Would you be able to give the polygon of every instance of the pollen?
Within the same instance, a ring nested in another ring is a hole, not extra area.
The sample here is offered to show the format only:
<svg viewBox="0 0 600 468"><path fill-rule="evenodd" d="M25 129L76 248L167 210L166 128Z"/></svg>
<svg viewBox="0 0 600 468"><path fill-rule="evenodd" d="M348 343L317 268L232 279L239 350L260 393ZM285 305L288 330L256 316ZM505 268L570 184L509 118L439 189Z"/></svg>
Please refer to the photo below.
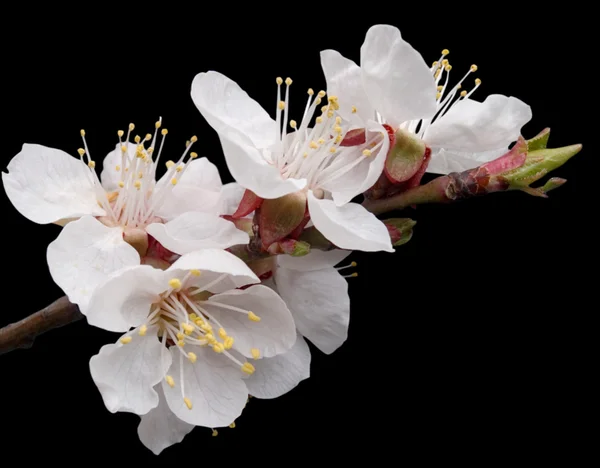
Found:
<svg viewBox="0 0 600 468"><path fill-rule="evenodd" d="M255 359L259 359L260 355L260 353L259 349L255 348L252 348L251 351L252 357Z"/></svg>
<svg viewBox="0 0 600 468"><path fill-rule="evenodd" d="M362 154L367 157L370 157L372 155L372 151L368 149L364 149L366 150L363 150Z"/></svg>
<svg viewBox="0 0 600 468"><path fill-rule="evenodd" d="M318 148L318 144L316 142L312 141L311 141L309 145L310 148L312 149L316 149Z"/></svg>
<svg viewBox="0 0 600 468"><path fill-rule="evenodd" d="M93 169L94 168L95 168L96 163L94 162L96 161L89 161L88 164L89 167Z"/></svg>
<svg viewBox="0 0 600 468"><path fill-rule="evenodd" d="M335 147L331 147L329 150L329 152L333 154L334 153L336 152L336 148Z"/></svg>
<svg viewBox="0 0 600 468"><path fill-rule="evenodd" d="M439 100L440 99L442 94L441 92L437 92L436 95L436 100Z"/></svg>
<svg viewBox="0 0 600 468"><path fill-rule="evenodd" d="M134 139L135 143L138 144L141 142L141 137L138 135L136 135Z"/></svg>
<svg viewBox="0 0 600 468"><path fill-rule="evenodd" d="M261 319L260 317L255 314L251 311L249 311L248 314L248 319L251 321L255 322L259 322Z"/></svg>
<svg viewBox="0 0 600 468"><path fill-rule="evenodd" d="M477 65L473 64L470 68L471 72L476 72L478 69Z"/></svg>
<svg viewBox="0 0 600 468"><path fill-rule="evenodd" d="M139 333L140 336L145 336L147 332L147 327L145 324L141 326L138 333Z"/></svg>
<svg viewBox="0 0 600 468"><path fill-rule="evenodd" d="M249 362L245 362L241 367L242 372L247 373L245 374L252 375L255 371L255 367L251 364Z"/></svg>
<svg viewBox="0 0 600 468"><path fill-rule="evenodd" d="M443 87L442 85L438 86L437 85L437 90L440 91L444 88Z"/></svg>
<svg viewBox="0 0 600 468"><path fill-rule="evenodd" d="M172 388L176 385L175 384L173 377L169 375L168 374L165 378L166 381L168 385Z"/></svg>
<svg viewBox="0 0 600 468"><path fill-rule="evenodd" d="M80 156L83 156L85 154L85 150L83 148L79 148L77 151Z"/></svg>
<svg viewBox="0 0 600 468"><path fill-rule="evenodd" d="M168 283L171 288L176 289L180 288L182 285L181 281L177 278L172 278Z"/></svg>
<svg viewBox="0 0 600 468"><path fill-rule="evenodd" d="M467 91L466 90L462 90L464 91L461 91L460 95L461 97L465 97L467 95Z"/></svg>
<svg viewBox="0 0 600 468"><path fill-rule="evenodd" d="M171 160L170 160L165 163L165 164L168 169L169 169L175 165L175 162Z"/></svg>
<svg viewBox="0 0 600 468"><path fill-rule="evenodd" d="M134 183L134 187L139 190L141 187L141 182L140 180L136 180Z"/></svg>
<svg viewBox="0 0 600 468"><path fill-rule="evenodd" d="M481 79L478 78L475 80L475 83L478 87L481 83Z"/></svg>
<svg viewBox="0 0 600 468"><path fill-rule="evenodd" d="M176 185L178 181L177 180L176 178L172 178L171 180L171 184L174 185Z"/></svg>
<svg viewBox="0 0 600 468"><path fill-rule="evenodd" d="M340 116L337 116L335 121L337 125L341 124L342 120Z"/></svg>
<svg viewBox="0 0 600 468"><path fill-rule="evenodd" d="M200 270L195 269L191 269L193 270L190 270L190 274L193 276L197 277L201 275L201 274Z"/></svg>
<svg viewBox="0 0 600 468"><path fill-rule="evenodd" d="M218 436L218 431L216 429L212 429L212 436L214 437Z"/></svg>
<svg viewBox="0 0 600 468"><path fill-rule="evenodd" d="M168 134L168 130L166 128L161 131L162 136L166 136Z"/></svg>
<svg viewBox="0 0 600 468"><path fill-rule="evenodd" d="M219 337L224 340L227 336L227 334L224 328L219 328L218 333Z"/></svg>
<svg viewBox="0 0 600 468"><path fill-rule="evenodd" d="M445 66L445 71L449 72L450 70L451 72L452 66L449 64Z"/></svg>
<svg viewBox="0 0 600 468"><path fill-rule="evenodd" d="M196 159L198 156L199 155L195 152L191 152L190 154L190 158L192 159Z"/></svg>
<svg viewBox="0 0 600 468"><path fill-rule="evenodd" d="M197 355L195 353L191 352L190 351L187 355L188 358L190 362L195 363L197 359Z"/></svg>
<svg viewBox="0 0 600 468"><path fill-rule="evenodd" d="M444 56L449 54L449 50L447 49L443 49L442 54L443 56L444 54Z"/></svg>
<svg viewBox="0 0 600 468"><path fill-rule="evenodd" d="M234 429L236 426L235 422L232 422L229 426L229 428Z"/></svg>
<svg viewBox="0 0 600 468"><path fill-rule="evenodd" d="M125 185L124 181L119 181L119 183L118 184L120 188L123 188Z"/></svg>
<svg viewBox="0 0 600 468"><path fill-rule="evenodd" d="M293 83L293 80L291 78L287 77L285 81L286 85L289 86Z"/></svg>
<svg viewBox="0 0 600 468"><path fill-rule="evenodd" d="M207 342L211 344L215 344L217 342L213 334L211 333L207 333L204 337L207 341Z"/></svg>
<svg viewBox="0 0 600 468"><path fill-rule="evenodd" d="M335 139L335 142L336 144L341 142L342 141L342 137L341 135L337 135Z"/></svg>
<svg viewBox="0 0 600 468"><path fill-rule="evenodd" d="M221 353L223 352L225 348L223 344L218 342L217 342L213 344L213 351L217 353Z"/></svg>
<svg viewBox="0 0 600 468"><path fill-rule="evenodd" d="M132 123L130 123L128 129L129 127L129 131L133 131L135 129L135 125Z"/></svg>
<svg viewBox="0 0 600 468"><path fill-rule="evenodd" d="M317 124L321 124L323 122L323 118L320 116L316 118L316 122Z"/></svg>
<svg viewBox="0 0 600 468"><path fill-rule="evenodd" d="M234 338L230 336L227 336L224 340L224 348L228 350L232 348L234 343Z"/></svg>
<svg viewBox="0 0 600 468"><path fill-rule="evenodd" d="M83 137L85 137L86 133L85 130L81 129L83 130L80 130L80 135Z"/></svg>
<svg viewBox="0 0 600 468"><path fill-rule="evenodd" d="M318 105L321 103L321 98L317 98L316 100L315 98L315 104Z"/></svg>
<svg viewBox="0 0 600 468"><path fill-rule="evenodd" d="M121 169L121 166L120 165L116 165L115 168L115 169L118 173Z"/></svg>
<svg viewBox="0 0 600 468"><path fill-rule="evenodd" d="M184 397L184 402L189 410L191 410L193 406L192 403L190 399L186 397Z"/></svg>
<svg viewBox="0 0 600 468"><path fill-rule="evenodd" d="M213 330L213 326L208 323L204 323L201 328L203 328L201 329L207 333L214 331Z"/></svg>
<svg viewBox="0 0 600 468"><path fill-rule="evenodd" d="M449 61L446 59L445 59L441 62L443 67L444 66L445 66L449 64Z"/></svg>
<svg viewBox="0 0 600 468"><path fill-rule="evenodd" d="M131 342L132 341L132 337L130 336L125 336L120 339L120 342L123 344L127 344Z"/></svg>
<svg viewBox="0 0 600 468"><path fill-rule="evenodd" d="M357 111L357 110L356 106L352 106L351 111L352 113L356 113Z"/></svg>
<svg viewBox="0 0 600 468"><path fill-rule="evenodd" d="M314 90L311 88L309 88L307 92L310 96L314 95Z"/></svg>
<svg viewBox="0 0 600 468"><path fill-rule="evenodd" d="M117 134L119 138L122 138L124 135L124 131L122 130L118 130Z"/></svg>
<svg viewBox="0 0 600 468"><path fill-rule="evenodd" d="M326 94L326 92L322 90L320 92L319 90L318 96L319 98L323 98Z"/></svg>
<svg viewBox="0 0 600 468"><path fill-rule="evenodd" d="M196 137L195 135L191 137L191 142L193 143L197 142L198 139L197 136Z"/></svg>
<svg viewBox="0 0 600 468"><path fill-rule="evenodd" d="M357 262L353 261L353 263L352 261L350 265L351 267L355 267L357 266Z"/></svg>
<svg viewBox="0 0 600 468"><path fill-rule="evenodd" d="M319 146L320 145L323 145L325 142L326 141L322 138L321 137L318 141Z"/></svg>
<svg viewBox="0 0 600 468"><path fill-rule="evenodd" d="M177 172L181 172L183 170L184 166L185 165L179 165L176 169Z"/></svg>
<svg viewBox="0 0 600 468"><path fill-rule="evenodd" d="M283 79L281 77L277 77L276 80L277 85L281 85L283 83Z"/></svg>
<svg viewBox="0 0 600 468"><path fill-rule="evenodd" d="M342 133L342 131L343 131L341 126L337 125L334 129L335 132L338 133Z"/></svg>
<svg viewBox="0 0 600 468"><path fill-rule="evenodd" d="M283 101L279 101L278 106L279 109L281 110L285 109L285 102Z"/></svg>
<svg viewBox="0 0 600 468"><path fill-rule="evenodd" d="M297 126L297 122L295 120L291 120L290 122L290 126L291 128L296 129Z"/></svg>
<svg viewBox="0 0 600 468"><path fill-rule="evenodd" d="M121 151L124 153L128 152L127 151L127 147L124 145L121 146Z"/></svg>
<svg viewBox="0 0 600 468"><path fill-rule="evenodd" d="M185 323L181 325L186 335L190 335L195 329L195 327L194 326L189 324L190 323Z"/></svg>
<svg viewBox="0 0 600 468"><path fill-rule="evenodd" d="M145 137L146 142L147 141L150 141L152 139L152 135L148 133Z"/></svg>
<svg viewBox="0 0 600 468"><path fill-rule="evenodd" d="M185 341L183 339L179 339L181 340L178 340L177 344L179 347L183 347L185 345Z"/></svg>

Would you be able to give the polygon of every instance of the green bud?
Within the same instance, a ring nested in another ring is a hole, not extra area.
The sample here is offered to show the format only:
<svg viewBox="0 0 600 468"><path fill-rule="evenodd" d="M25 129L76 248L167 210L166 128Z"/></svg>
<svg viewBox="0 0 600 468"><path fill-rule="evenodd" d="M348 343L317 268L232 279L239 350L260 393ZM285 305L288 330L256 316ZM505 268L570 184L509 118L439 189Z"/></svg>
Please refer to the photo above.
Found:
<svg viewBox="0 0 600 468"><path fill-rule="evenodd" d="M406 181L415 175L423 163L427 149L425 143L419 138L410 132L400 129L395 132L395 141L388 153L385 164L385 175L392 181L397 183Z"/></svg>
<svg viewBox="0 0 600 468"><path fill-rule="evenodd" d="M268 248L271 244L280 240L292 233L305 219L307 202L305 193L300 191L274 199L265 199L260 207L259 224L260 237L264 247Z"/></svg>
<svg viewBox="0 0 600 468"><path fill-rule="evenodd" d="M393 246L399 246L405 244L411 240L413 233L413 229L417 222L408 218L392 218L383 221L387 228L390 235Z"/></svg>

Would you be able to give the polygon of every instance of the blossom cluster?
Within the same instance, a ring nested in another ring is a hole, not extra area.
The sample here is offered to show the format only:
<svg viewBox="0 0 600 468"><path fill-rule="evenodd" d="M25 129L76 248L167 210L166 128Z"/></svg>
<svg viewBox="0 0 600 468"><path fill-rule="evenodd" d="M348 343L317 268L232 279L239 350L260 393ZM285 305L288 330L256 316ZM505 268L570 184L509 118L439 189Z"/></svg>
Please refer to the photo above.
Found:
<svg viewBox="0 0 600 468"><path fill-rule="evenodd" d="M514 97L490 95L482 103L470 97L481 84L473 64L459 80L452 80L447 50L430 66L393 26L377 25L367 31L358 64L329 49L320 53L327 91L308 90L300 120L291 119L292 79L276 78L276 110L271 115L233 80L215 71L200 72L191 83L191 98L203 117L218 134L227 166L236 182L223 185L217 167L193 150L197 137L192 135L182 154L168 155L167 132L161 118L146 136L138 135L134 124L118 131L114 149L104 158L99 176L82 131L82 147L75 157L57 149L26 143L1 176L7 196L19 212L37 224L60 224L62 230L46 251L50 275L93 326L121 334L115 342L104 346L91 359L88 367L109 412L132 412L142 417L137 431L143 444L156 454L183 439L196 425L215 429L235 424L250 396L267 399L281 396L309 377L311 356L306 340L326 354L332 353L347 340L350 306L346 269L355 263L343 263L353 251L394 252L394 237L390 228L360 203L360 197L381 189L396 191L418 186L425 172L444 174L471 169L505 154L531 116L530 107ZM312 229L328 242L326 249L312 248L302 235ZM403 158L396 157L398 147L404 148Z"/></svg>

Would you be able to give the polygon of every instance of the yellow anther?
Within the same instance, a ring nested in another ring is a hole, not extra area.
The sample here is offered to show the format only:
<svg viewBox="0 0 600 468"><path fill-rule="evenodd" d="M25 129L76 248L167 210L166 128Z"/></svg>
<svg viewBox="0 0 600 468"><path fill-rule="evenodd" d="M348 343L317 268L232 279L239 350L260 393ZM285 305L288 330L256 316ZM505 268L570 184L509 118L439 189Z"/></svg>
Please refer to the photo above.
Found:
<svg viewBox="0 0 600 468"><path fill-rule="evenodd" d="M181 281L177 278L172 278L168 283L171 288L176 289L180 288L182 285Z"/></svg>
<svg viewBox="0 0 600 468"><path fill-rule="evenodd" d="M441 62L443 67L444 66L445 66L449 64L449 61L446 59L445 59Z"/></svg>
<svg viewBox="0 0 600 468"><path fill-rule="evenodd" d="M138 135L136 135L134 139L135 143L138 143L139 144L141 140L141 137Z"/></svg>
<svg viewBox="0 0 600 468"><path fill-rule="evenodd" d="M85 154L85 150L83 148L79 148L77 151L80 156L83 156Z"/></svg>
<svg viewBox="0 0 600 468"><path fill-rule="evenodd" d="M306 153L303 153L303 158L307 158L308 157L308 153L304 152Z"/></svg>
<svg viewBox="0 0 600 468"><path fill-rule="evenodd" d="M165 163L165 164L167 168L168 169L172 168L175 164L175 162L171 160L170 160Z"/></svg>
<svg viewBox="0 0 600 468"><path fill-rule="evenodd" d="M175 386L175 382L172 376L168 375L165 378L166 381L168 385L172 388Z"/></svg>
<svg viewBox="0 0 600 468"><path fill-rule="evenodd" d="M319 90L318 96L319 98L323 98L326 94L326 92L322 90L320 92Z"/></svg>
<svg viewBox="0 0 600 468"><path fill-rule="evenodd" d="M439 68L435 73L434 77L437 79L439 76L441 72L441 71Z"/></svg>
<svg viewBox="0 0 600 468"><path fill-rule="evenodd" d="M124 181L119 181L119 183L118 184L120 188L123 188L125 185Z"/></svg>
<svg viewBox="0 0 600 468"><path fill-rule="evenodd" d="M209 333L213 331L213 328L211 324L205 322L202 326L201 329L207 333Z"/></svg>
<svg viewBox="0 0 600 468"><path fill-rule="evenodd" d="M321 137L318 141L319 146L320 145L323 145L325 142L326 141L322 138Z"/></svg>
<svg viewBox="0 0 600 468"><path fill-rule="evenodd" d="M462 88L462 85L459 83L456 88L457 90Z"/></svg>
<svg viewBox="0 0 600 468"><path fill-rule="evenodd" d="M188 409L191 410L193 406L191 400L189 398L185 397L184 396L184 401Z"/></svg>
<svg viewBox="0 0 600 468"><path fill-rule="evenodd" d="M208 342L212 344L216 343L216 340L213 334L211 333L207 333L204 337Z"/></svg>
<svg viewBox="0 0 600 468"><path fill-rule="evenodd" d="M472 72L476 72L478 69L477 65L473 64L472 66L471 64L470 71Z"/></svg>
<svg viewBox="0 0 600 468"><path fill-rule="evenodd" d="M287 77L285 81L286 85L289 86L293 83L293 80L291 78Z"/></svg>
<svg viewBox="0 0 600 468"><path fill-rule="evenodd" d="M230 336L227 336L224 340L224 348L228 350L232 348L234 343L234 338Z"/></svg>
<svg viewBox="0 0 600 468"><path fill-rule="evenodd" d="M196 354L192 352L188 352L187 356L190 361L190 362L195 363L197 359L197 355Z"/></svg>
<svg viewBox="0 0 600 468"><path fill-rule="evenodd" d="M224 328L219 328L218 333L219 337L224 340L227 336L227 334Z"/></svg>
<svg viewBox="0 0 600 468"><path fill-rule="evenodd" d="M181 172L183 170L184 166L185 165L180 165L176 168L176 172Z"/></svg>
<svg viewBox="0 0 600 468"><path fill-rule="evenodd" d="M214 437L218 436L218 431L215 429L213 429L212 432L212 436Z"/></svg>
<svg viewBox="0 0 600 468"><path fill-rule="evenodd" d="M330 102L334 102L338 100L338 97L334 95L330 96L328 98L329 103Z"/></svg>
<svg viewBox="0 0 600 468"><path fill-rule="evenodd" d="M174 185L176 185L178 181L177 180L176 178L172 178L171 180L171 184Z"/></svg>
<svg viewBox="0 0 600 468"><path fill-rule="evenodd" d="M356 113L357 111L357 110L356 106L352 106L351 111L353 112L351 113Z"/></svg>
<svg viewBox="0 0 600 468"><path fill-rule="evenodd" d="M187 335L191 334L195 329L196 328L192 325L188 323L181 324L184 331Z"/></svg>
<svg viewBox="0 0 600 468"><path fill-rule="evenodd" d="M235 422L232 422L229 426L229 428L234 429L236 426Z"/></svg>
<svg viewBox="0 0 600 468"><path fill-rule="evenodd" d="M337 133L342 133L342 131L343 131L341 126L338 125L334 127L334 131Z"/></svg>
<svg viewBox="0 0 600 468"><path fill-rule="evenodd" d="M355 272L351 274L350 277L357 277L358 275L359 274Z"/></svg>
<svg viewBox="0 0 600 468"><path fill-rule="evenodd" d="M195 136L192 136L190 141L193 143L197 142L198 139L197 136L193 135Z"/></svg>
<svg viewBox="0 0 600 468"><path fill-rule="evenodd" d="M438 65L438 61L434 61L432 64L432 67L437 67Z"/></svg>
<svg viewBox="0 0 600 468"><path fill-rule="evenodd" d="M353 261L353 263L352 261L350 265L351 267L355 267L357 266L357 262Z"/></svg>
<svg viewBox="0 0 600 468"><path fill-rule="evenodd" d="M185 341L183 340L178 340L177 344L179 347L183 347L185 345Z"/></svg>
<svg viewBox="0 0 600 468"><path fill-rule="evenodd" d="M190 155L191 159L196 159L198 156L198 154L194 152L191 152Z"/></svg>
<svg viewBox="0 0 600 468"><path fill-rule="evenodd" d="M441 96L441 94L442 93L438 92L436 94L436 100L439 100Z"/></svg>
<svg viewBox="0 0 600 468"><path fill-rule="evenodd" d="M334 153L336 152L336 147L331 147L329 150L329 152L333 154Z"/></svg>
<svg viewBox="0 0 600 468"><path fill-rule="evenodd" d="M88 166L93 169L94 168L95 168L96 163L94 163L96 162L92 160L88 162Z"/></svg>
<svg viewBox="0 0 600 468"><path fill-rule="evenodd" d="M218 342L215 342L213 345L213 351L217 353L221 353L223 352L225 348L223 344Z"/></svg>
<svg viewBox="0 0 600 468"><path fill-rule="evenodd" d="M372 151L368 149L364 149L362 153L364 156L369 157L372 155Z"/></svg>
<svg viewBox="0 0 600 468"><path fill-rule="evenodd" d="M81 129L83 130L80 130L80 134L83 138L86 134L85 130Z"/></svg>
<svg viewBox="0 0 600 468"><path fill-rule="evenodd" d="M162 136L166 136L168 134L168 130L166 128L161 131Z"/></svg>
<svg viewBox="0 0 600 468"><path fill-rule="evenodd" d="M258 322L262 319L260 317L255 314L251 311L249 311L248 314L248 319L254 322Z"/></svg>
<svg viewBox="0 0 600 468"><path fill-rule="evenodd" d="M132 341L132 337L130 336L125 336L120 339L121 343L126 344L130 343Z"/></svg>
<svg viewBox="0 0 600 468"><path fill-rule="evenodd" d="M334 116L334 112L330 110L327 114L328 118L332 118Z"/></svg>
<svg viewBox="0 0 600 468"><path fill-rule="evenodd" d="M202 318L199 318L195 319L195 324L199 327L201 327L202 326L204 322Z"/></svg>
<svg viewBox="0 0 600 468"><path fill-rule="evenodd" d="M139 190L141 187L141 182L140 180L136 180L134 183L134 187Z"/></svg>
<svg viewBox="0 0 600 468"><path fill-rule="evenodd" d="M443 87L442 85L438 86L437 85L437 90L440 91L444 88Z"/></svg>
<svg viewBox="0 0 600 468"><path fill-rule="evenodd" d="M160 128L162 124L161 121L156 121L155 124L155 128L158 129Z"/></svg>
<svg viewBox="0 0 600 468"><path fill-rule="evenodd" d="M139 333L140 336L145 336L147 332L147 327L145 324L141 326L138 333Z"/></svg>
<svg viewBox="0 0 600 468"><path fill-rule="evenodd" d="M197 277L201 275L201 271L196 269L192 269L191 271L190 269L190 274Z"/></svg>
<svg viewBox="0 0 600 468"><path fill-rule="evenodd" d="M291 128L296 129L297 125L297 122L295 120L291 120L290 123L289 122Z"/></svg>
<svg viewBox="0 0 600 468"><path fill-rule="evenodd" d="M341 124L342 120L340 116L337 116L335 121L337 125Z"/></svg>
<svg viewBox="0 0 600 468"><path fill-rule="evenodd" d="M462 90L464 91L461 91L460 95L461 97L465 97L467 95L467 91L466 90Z"/></svg>
<svg viewBox="0 0 600 468"><path fill-rule="evenodd" d="M152 139L152 135L148 133L145 137L145 141L150 141Z"/></svg>
<svg viewBox="0 0 600 468"><path fill-rule="evenodd" d="M341 135L337 135L335 139L335 142L336 144L341 142L342 141L342 137Z"/></svg>
<svg viewBox="0 0 600 468"><path fill-rule="evenodd" d="M124 153L128 152L127 151L127 146L123 145L121 147L121 151Z"/></svg>
<svg viewBox="0 0 600 468"><path fill-rule="evenodd" d="M121 169L121 166L120 165L116 165L115 168L115 169L118 173Z"/></svg>
<svg viewBox="0 0 600 468"><path fill-rule="evenodd" d="M184 333L178 332L176 335L177 339L180 340L184 340L185 336Z"/></svg>
<svg viewBox="0 0 600 468"><path fill-rule="evenodd" d="M317 98L315 101L315 105L319 105L321 102L321 98Z"/></svg>
<svg viewBox="0 0 600 468"><path fill-rule="evenodd" d="M449 72L450 70L451 72L452 66L448 64L448 65L445 66L445 71Z"/></svg>
<svg viewBox="0 0 600 468"><path fill-rule="evenodd" d="M285 103L284 101L280 101L278 104L278 108L281 110L285 109Z"/></svg>
<svg viewBox="0 0 600 468"><path fill-rule="evenodd" d="M329 107L329 105L325 105L321 107L321 111L324 115L325 111L326 113Z"/></svg>
<svg viewBox="0 0 600 468"><path fill-rule="evenodd" d="M251 351L252 357L255 359L259 359L260 355L260 350L256 348L252 348Z"/></svg>
<svg viewBox="0 0 600 468"><path fill-rule="evenodd" d="M320 116L316 118L316 122L317 124L321 124L323 122L323 118Z"/></svg>
<svg viewBox="0 0 600 468"><path fill-rule="evenodd" d="M316 142L312 141L311 141L309 145L310 148L312 149L316 149L318 148L318 144Z"/></svg>
<svg viewBox="0 0 600 468"><path fill-rule="evenodd" d="M442 56L443 54L444 56L449 54L449 50L448 49L444 49L442 52Z"/></svg>
<svg viewBox="0 0 600 468"><path fill-rule="evenodd" d="M152 147L150 147L147 149L147 153L150 155L154 152L154 148Z"/></svg>
<svg viewBox="0 0 600 468"><path fill-rule="evenodd" d="M141 179L142 179L144 174L142 174L144 173L140 171L139 173L138 171L138 178Z"/></svg>
<svg viewBox="0 0 600 468"><path fill-rule="evenodd" d="M122 130L118 130L118 132L117 133L119 138L122 138L124 135L124 131Z"/></svg>
<svg viewBox="0 0 600 468"><path fill-rule="evenodd" d="M194 321L195 320L198 318L197 314L192 312L192 313L189 314L189 318Z"/></svg>
<svg viewBox="0 0 600 468"><path fill-rule="evenodd" d="M475 81L475 82L478 87L481 83L481 79L477 78Z"/></svg>
<svg viewBox="0 0 600 468"><path fill-rule="evenodd" d="M135 129L135 125L132 123L130 123L128 129L129 127L129 131L133 131Z"/></svg>
<svg viewBox="0 0 600 468"><path fill-rule="evenodd" d="M241 366L241 370L245 373L249 375L252 375L255 371L255 367L251 364L248 361Z"/></svg>
<svg viewBox="0 0 600 468"><path fill-rule="evenodd" d="M277 77L276 80L277 85L281 85L283 83L283 79L281 77Z"/></svg>
<svg viewBox="0 0 600 468"><path fill-rule="evenodd" d="M314 95L314 90L311 88L308 89L308 93L310 96Z"/></svg>

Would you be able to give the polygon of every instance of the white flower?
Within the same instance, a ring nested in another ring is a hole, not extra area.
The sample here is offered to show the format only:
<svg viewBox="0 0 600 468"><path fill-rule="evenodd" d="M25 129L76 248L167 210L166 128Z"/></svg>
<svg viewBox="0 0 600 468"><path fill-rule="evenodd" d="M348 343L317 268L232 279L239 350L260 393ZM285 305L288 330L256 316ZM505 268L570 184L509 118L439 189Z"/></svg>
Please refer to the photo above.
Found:
<svg viewBox="0 0 600 468"><path fill-rule="evenodd" d="M491 94L482 104L469 98L482 82L477 78L471 91L460 91L465 79L478 69L474 64L456 85L449 86L449 77L452 67L445 57L449 52L444 50L440 59L429 68L418 52L402 39L399 29L386 25L377 25L370 28L360 51L360 66L333 50L321 51L321 60L327 83L328 93L338 95L341 115L356 122L356 115L366 122L374 118L381 123L387 123L393 128L401 128L417 134L433 150L427 171L442 174L470 169L484 162L489 161L506 152L509 145L519 137L521 128L531 119L531 108L517 98Z"/></svg>
<svg viewBox="0 0 600 468"><path fill-rule="evenodd" d="M166 270L140 265L122 269L96 289L86 313L91 324L113 331L127 331L115 344L106 345L90 361L91 374L109 411L131 412L143 416L138 432L143 443L156 453L181 440L194 426L221 427L230 425L242 412L249 392L256 388L267 395L277 393L282 385L279 369L285 362L269 363L267 358L277 359L288 350L296 348L295 359L305 359L305 343L298 345L293 317L283 301L271 288L258 284L259 280L243 261L223 250L207 249L185 254ZM259 374L256 382L252 382L253 374Z"/></svg>
<svg viewBox="0 0 600 468"><path fill-rule="evenodd" d="M58 237L48 248L47 260L52 277L73 302L84 308L95 286L108 274L122 267L140 264L140 258L134 247L143 252L148 244L148 233L166 248L180 255L201 248L224 248L248 242L248 235L235 228L233 224L218 217L221 209L221 181L216 167L205 158L199 158L189 150L197 137L191 138L178 162L168 161L168 172L157 182L155 175L167 131L163 128L159 151L154 151L161 122L155 124L154 136L149 134L144 138L135 137L135 143L129 142L134 125L130 125L128 134L118 131L119 142L114 150L106 156L100 182L95 169L95 163L90 157L85 137L85 131L81 131L84 147L80 149L78 159L58 150L39 145L25 144L20 152L8 164L8 173L1 173L7 195L16 208L28 219L41 224L54 223L66 225Z"/></svg>
<svg viewBox="0 0 600 468"><path fill-rule="evenodd" d="M282 99L282 78L277 78L277 107L275 120L255 101L248 96L235 82L216 72L210 71L196 76L192 86L192 97L200 112L219 135L229 169L239 184L264 199L277 198L300 191L306 194L311 221L319 231L333 243L341 248L369 251L393 251L388 232L383 223L360 205L350 201L356 196L364 192L376 182L382 171L390 142L385 127L374 121L367 121L366 141L361 145L350 147L340 146L350 128L337 114L338 105L336 96L329 96L328 103L321 108L322 114L316 118L314 127L308 127L325 94L322 90L316 97L311 89L300 123L290 119L290 106L289 93L292 80L286 79L285 95Z"/></svg>

